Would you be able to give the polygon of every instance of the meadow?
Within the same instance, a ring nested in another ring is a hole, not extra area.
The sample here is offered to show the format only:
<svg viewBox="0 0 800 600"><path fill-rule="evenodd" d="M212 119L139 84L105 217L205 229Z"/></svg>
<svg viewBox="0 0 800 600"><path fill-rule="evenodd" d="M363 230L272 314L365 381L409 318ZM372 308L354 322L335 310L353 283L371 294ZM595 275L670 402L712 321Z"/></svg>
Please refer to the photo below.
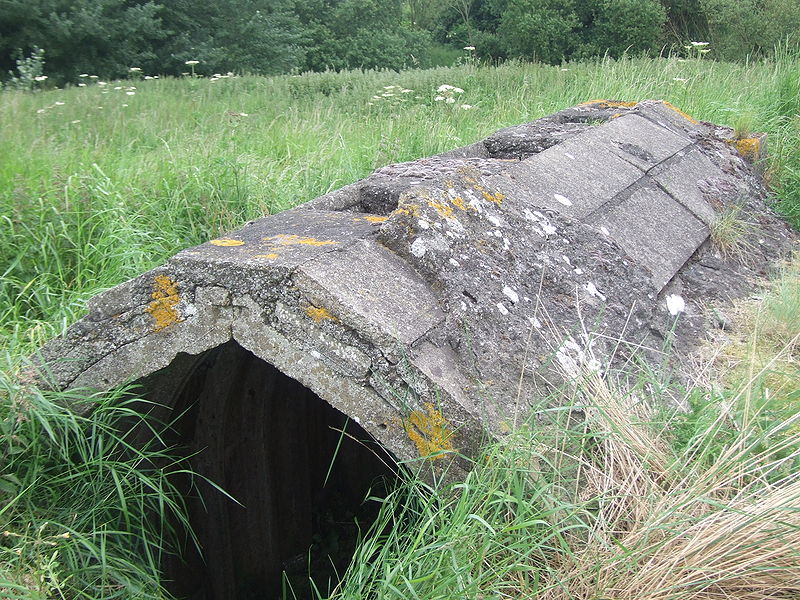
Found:
<svg viewBox="0 0 800 600"><path fill-rule="evenodd" d="M185 468L178 462L164 472L147 466L170 458L157 448L132 448L115 425L132 415L123 390L92 398L99 408L84 418L64 409L65 395L40 390L26 375L26 359L40 344L83 315L87 298L161 263L178 250L211 239L252 219L284 210L367 175L376 167L438 153L480 138L501 127L526 122L589 99L664 99L696 118L769 135L769 162L765 175L775 194L775 208L800 229L800 52L783 47L769 60L737 64L690 58L601 60L552 66L516 63L485 67L466 60L461 66L418 71L329 72L277 77L143 78L106 82L86 78L61 90L0 91L0 532L0 596L12 598L163 598L158 571L160 553L169 551L170 529L150 516L183 513L167 475ZM586 418L576 425L567 411L555 411L548 427L526 426L501 445L489 446L466 481L452 488L436 489L412 479L387 498L372 534L368 533L334 596L345 598L743 598L796 597L800 592L800 436L798 349L800 333L800 270L791 263L752 300L738 305L736 334L710 350L704 382L688 390L644 370L634 391L590 376L552 403L585 408ZM686 416L663 409L666 393L683 397L695 410ZM463 90L438 101L444 83Z"/></svg>

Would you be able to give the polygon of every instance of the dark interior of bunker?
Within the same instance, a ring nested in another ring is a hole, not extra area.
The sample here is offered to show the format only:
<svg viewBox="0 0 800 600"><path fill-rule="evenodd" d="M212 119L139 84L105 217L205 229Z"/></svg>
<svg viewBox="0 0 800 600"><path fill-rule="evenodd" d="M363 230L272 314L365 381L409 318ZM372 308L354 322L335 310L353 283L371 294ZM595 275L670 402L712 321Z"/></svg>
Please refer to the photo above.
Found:
<svg viewBox="0 0 800 600"><path fill-rule="evenodd" d="M177 483L187 503L190 522L202 551L202 556L188 536L184 536L181 556L170 556L163 565L168 590L181 600L238 600L311 597L309 577L323 596L336 585L351 560L359 535L363 535L377 516L378 502L365 500L369 495L382 496L397 478L395 461L361 426L296 381L232 341L197 356L180 354L170 366L142 381L146 398L171 408L171 439L166 440L186 455L192 470L225 490L234 501L202 479L185 476Z"/></svg>

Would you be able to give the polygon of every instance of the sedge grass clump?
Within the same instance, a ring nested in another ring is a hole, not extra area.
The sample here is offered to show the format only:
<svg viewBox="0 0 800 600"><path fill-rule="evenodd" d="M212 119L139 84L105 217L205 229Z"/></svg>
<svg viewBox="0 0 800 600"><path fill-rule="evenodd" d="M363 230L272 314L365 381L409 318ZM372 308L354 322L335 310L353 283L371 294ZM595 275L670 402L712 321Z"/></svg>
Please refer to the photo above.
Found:
<svg viewBox="0 0 800 600"><path fill-rule="evenodd" d="M712 243L724 257L734 257L746 262L748 251L752 249L752 244L747 238L754 228L745 218L741 205L730 205L715 216L710 228L710 235Z"/></svg>
<svg viewBox="0 0 800 600"><path fill-rule="evenodd" d="M8 369L0 378L0 425L1 433L0 459L0 597L36 600L54 598L86 599L117 598L163 599L160 576L161 557L172 550L175 534L170 525L175 523L182 532L190 532L183 501L171 482L175 474L187 472L160 442L160 430L139 414L146 406L126 389L102 395L46 392L36 387L24 370ZM151 443L139 443L133 438L136 431L149 430ZM91 413L81 416L72 409L78 403Z"/></svg>

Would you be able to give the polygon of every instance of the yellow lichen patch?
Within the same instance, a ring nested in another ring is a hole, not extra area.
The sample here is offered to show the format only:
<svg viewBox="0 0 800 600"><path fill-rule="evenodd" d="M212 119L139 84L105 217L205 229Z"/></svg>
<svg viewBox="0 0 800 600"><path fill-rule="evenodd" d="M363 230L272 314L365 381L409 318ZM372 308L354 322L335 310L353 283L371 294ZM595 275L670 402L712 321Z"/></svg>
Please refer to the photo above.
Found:
<svg viewBox="0 0 800 600"><path fill-rule="evenodd" d="M361 218L365 221L375 224L384 223L389 217L382 216L372 215L368 215Z"/></svg>
<svg viewBox="0 0 800 600"><path fill-rule="evenodd" d="M273 260L278 258L280 254L276 253L273 252L271 253L254 255L255 258L263 258Z"/></svg>
<svg viewBox="0 0 800 600"><path fill-rule="evenodd" d="M498 205L502 204L502 202L506 196L499 192L493 194L486 191L482 191L482 194L485 200L492 202Z"/></svg>
<svg viewBox="0 0 800 600"><path fill-rule="evenodd" d="M175 323L180 321L180 315L177 309L180 299L177 282L176 282L168 276L163 274L155 277L154 284L154 290L151 295L152 300L144 310L151 315L154 320L153 331L158 332Z"/></svg>
<svg viewBox="0 0 800 600"><path fill-rule="evenodd" d="M446 200L442 202L438 202L434 200L429 200L427 204L431 207L435 209L439 215L445 218L452 217L454 212L453 209Z"/></svg>
<svg viewBox="0 0 800 600"><path fill-rule="evenodd" d="M320 240L313 237L304 237L294 234L280 234L273 236L265 237L264 241L274 242L282 246L295 245L321 246L337 244L338 242L331 240Z"/></svg>
<svg viewBox="0 0 800 600"><path fill-rule="evenodd" d="M464 200L461 196L457 196L451 200L451 203L462 211L466 211L471 208L467 206Z"/></svg>
<svg viewBox="0 0 800 600"><path fill-rule="evenodd" d="M731 142L742 156L746 159L752 162L758 160L761 147L761 140L755 136L736 140Z"/></svg>
<svg viewBox="0 0 800 600"><path fill-rule="evenodd" d="M698 121L689 115L673 105L667 101L662 101L663 105L672 110L689 121L694 124L698 124Z"/></svg>
<svg viewBox="0 0 800 600"><path fill-rule="evenodd" d="M404 426L407 434L417 447L418 452L421 457L428 457L432 460L443 458L447 452L453 452L451 440L453 433L450 423L444 417L431 403L425 403L425 412L420 410L412 412L404 422Z"/></svg>
<svg viewBox="0 0 800 600"><path fill-rule="evenodd" d="M406 204L393 211L393 214L405 215L413 217L419 217L419 206L412 204Z"/></svg>
<svg viewBox="0 0 800 600"><path fill-rule="evenodd" d="M227 238L219 238L221 239L216 239L209 241L213 245L223 247L229 247L242 246L245 242L238 240L231 239Z"/></svg>
<svg viewBox="0 0 800 600"><path fill-rule="evenodd" d="M581 103L581 105L601 104L610 108L619 107L626 107L630 108L635 106L639 103L637 102L615 101L602 99L596 99Z"/></svg>
<svg viewBox="0 0 800 600"><path fill-rule="evenodd" d="M327 320L329 321L338 322L338 319L325 308L323 307L317 307L310 305L305 309L305 313L317 324Z"/></svg>

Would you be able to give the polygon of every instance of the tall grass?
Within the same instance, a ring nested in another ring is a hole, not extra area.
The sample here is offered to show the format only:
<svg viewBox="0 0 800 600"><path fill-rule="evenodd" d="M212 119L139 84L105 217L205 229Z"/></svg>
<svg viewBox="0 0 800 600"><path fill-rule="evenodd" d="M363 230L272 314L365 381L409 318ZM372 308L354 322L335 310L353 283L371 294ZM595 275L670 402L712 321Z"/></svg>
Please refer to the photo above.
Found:
<svg viewBox="0 0 800 600"><path fill-rule="evenodd" d="M322 73L277 77L127 81L35 93L0 92L0 333L4 352L0 388L0 596L28 598L160 597L159 556L169 548L170 522L185 529L183 510L166 474L182 469L162 446L137 446L119 424L139 418L125 391L87 398L97 406L89 416L78 416L64 407L72 399L87 401L86 394L43 393L25 377L24 357L83 313L86 298L158 264L183 247L202 242L251 219L283 210L367 175L374 167L440 152L591 98L666 99L697 118L770 133L770 177L781 210L800 226L800 53L784 47L769 61L735 65L702 60L638 59L567 64L560 67L511 63L492 68L472 65L407 72ZM372 534L366 537L336 595L345 598L645 598L789 597L798 594L797 449L797 270L745 320L755 328L714 360L709 385L685 392L693 413L664 416L660 382L644 380L634 395L608 382L587 378L544 415L475 457L475 469L453 490L410 481L387 498ZM435 88L446 82L466 90L455 105L434 102Z"/></svg>
<svg viewBox="0 0 800 600"><path fill-rule="evenodd" d="M26 373L4 373L0 378L0 429L3 435L0 450L0 584L0 597L33 599L164 598L160 588L161 556L174 550L173 542L188 530L183 501L170 481L184 469L160 442L159 431L139 415L143 403L124 389L102 395L89 395L78 390L68 393L43 392L26 380ZM152 441L143 445L132 439L136 427L147 427L154 435ZM79 416L69 407L77 402L93 408L88 416ZM170 523L179 523L181 533L172 530Z"/></svg>

